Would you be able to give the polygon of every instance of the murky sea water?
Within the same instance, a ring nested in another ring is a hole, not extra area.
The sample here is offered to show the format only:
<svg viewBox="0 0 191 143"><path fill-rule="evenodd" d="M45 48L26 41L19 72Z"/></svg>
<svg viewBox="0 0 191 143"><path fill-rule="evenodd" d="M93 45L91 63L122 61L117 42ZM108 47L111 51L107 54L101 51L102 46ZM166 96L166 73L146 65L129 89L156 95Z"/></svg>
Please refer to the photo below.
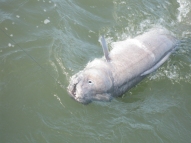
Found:
<svg viewBox="0 0 191 143"><path fill-rule="evenodd" d="M105 143L117 142L124 143L186 143L191 142L191 28L191 0L14 0L0 0L0 143L90 143L98 142ZM66 90L70 76L82 69L89 61L103 56L102 50L98 40L99 36L104 34L111 48L111 43L141 34L153 27L164 27L173 32L176 37L182 41L178 49L162 67L145 79L139 84L124 95L109 102L94 102L88 105L84 105L77 102L70 98Z"/></svg>

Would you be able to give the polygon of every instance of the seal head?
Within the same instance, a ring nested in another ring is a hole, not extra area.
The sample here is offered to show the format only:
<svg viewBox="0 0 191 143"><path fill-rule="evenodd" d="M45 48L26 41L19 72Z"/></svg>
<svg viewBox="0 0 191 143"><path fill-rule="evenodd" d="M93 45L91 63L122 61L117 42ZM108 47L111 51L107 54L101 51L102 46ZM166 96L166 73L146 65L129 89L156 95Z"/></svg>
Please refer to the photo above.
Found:
<svg viewBox="0 0 191 143"><path fill-rule="evenodd" d="M96 68L87 68L82 71L79 72L71 77L69 86L68 87L68 92L72 98L81 103L86 104L90 103L92 101L110 101L112 97L111 93L112 93L113 88L113 84L112 80L111 75L107 70L101 69L98 67ZM94 65L94 62L91 63L90 65Z"/></svg>

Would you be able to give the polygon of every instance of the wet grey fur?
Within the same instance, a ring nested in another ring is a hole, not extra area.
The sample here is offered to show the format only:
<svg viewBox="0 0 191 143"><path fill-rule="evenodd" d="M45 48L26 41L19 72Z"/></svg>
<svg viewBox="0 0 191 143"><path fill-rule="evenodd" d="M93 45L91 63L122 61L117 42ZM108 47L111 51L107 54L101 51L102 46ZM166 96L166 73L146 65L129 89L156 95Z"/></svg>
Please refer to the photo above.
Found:
<svg viewBox="0 0 191 143"><path fill-rule="evenodd" d="M110 53L104 51L105 57L99 59L95 59L91 62L89 62L85 68L81 71L71 77L69 86L68 87L68 91L71 97L72 97L77 101L85 104L95 100L104 101L110 101L113 97L120 96L126 92L135 85L140 82L143 78L149 74L154 71L164 63L175 49L177 41L175 37L174 37L165 29L153 29L143 34L132 39L128 39L124 41L117 42L112 44L113 48ZM107 49L104 37L103 36L101 40L103 48Z"/></svg>

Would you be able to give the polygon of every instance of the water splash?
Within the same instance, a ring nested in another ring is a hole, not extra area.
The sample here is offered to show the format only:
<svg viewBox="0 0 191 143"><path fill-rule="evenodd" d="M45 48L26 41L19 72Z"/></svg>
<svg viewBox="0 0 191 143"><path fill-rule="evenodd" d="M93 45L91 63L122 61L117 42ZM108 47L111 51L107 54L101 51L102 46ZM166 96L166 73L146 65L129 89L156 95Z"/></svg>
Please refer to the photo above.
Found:
<svg viewBox="0 0 191 143"><path fill-rule="evenodd" d="M185 19L183 18L186 18L188 13L190 12L191 6L191 2L187 0L177 0L178 4L179 2L180 7L178 9L179 13L177 18L179 22L181 22Z"/></svg>
<svg viewBox="0 0 191 143"><path fill-rule="evenodd" d="M168 60L166 64L160 68L149 77L150 80L160 80L164 78L168 78L172 83L173 84L182 82L191 83L191 75L187 72L191 71L191 66L187 63L184 61L176 61L172 62L171 60Z"/></svg>

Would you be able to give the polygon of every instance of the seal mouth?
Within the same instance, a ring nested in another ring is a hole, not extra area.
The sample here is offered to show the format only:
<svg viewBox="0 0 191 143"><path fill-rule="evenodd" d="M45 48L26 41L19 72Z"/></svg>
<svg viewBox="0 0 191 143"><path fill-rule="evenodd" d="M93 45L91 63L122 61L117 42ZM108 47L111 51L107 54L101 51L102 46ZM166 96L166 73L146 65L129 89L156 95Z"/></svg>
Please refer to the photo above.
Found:
<svg viewBox="0 0 191 143"><path fill-rule="evenodd" d="M73 84L70 84L67 89L68 93L71 97L75 99L77 94L77 83Z"/></svg>
<svg viewBox="0 0 191 143"><path fill-rule="evenodd" d="M75 83L71 92L71 93L75 98L76 94L76 90L77 82L76 85Z"/></svg>

